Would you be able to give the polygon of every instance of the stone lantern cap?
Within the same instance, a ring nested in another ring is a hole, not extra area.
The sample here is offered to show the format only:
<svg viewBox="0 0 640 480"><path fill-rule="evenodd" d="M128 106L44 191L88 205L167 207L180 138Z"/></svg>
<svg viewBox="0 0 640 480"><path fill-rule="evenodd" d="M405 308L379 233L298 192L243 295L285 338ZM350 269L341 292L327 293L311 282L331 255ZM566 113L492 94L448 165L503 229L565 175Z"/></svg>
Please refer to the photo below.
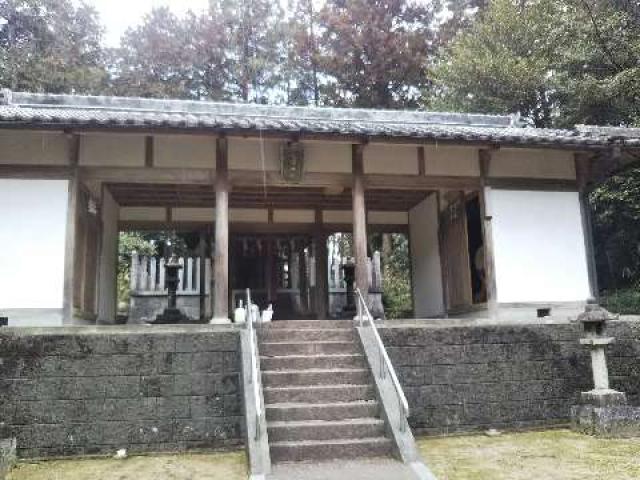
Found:
<svg viewBox="0 0 640 480"><path fill-rule="evenodd" d="M166 264L165 267L180 269L184 267L179 263L179 259L174 253L169 259Z"/></svg>
<svg viewBox="0 0 640 480"><path fill-rule="evenodd" d="M594 303L589 302L585 307L585 311L579 315L578 314L577 320L585 326L585 329L591 326L596 326L598 325L603 326L608 321L617 319L618 315L613 315L607 310L594 302Z"/></svg>

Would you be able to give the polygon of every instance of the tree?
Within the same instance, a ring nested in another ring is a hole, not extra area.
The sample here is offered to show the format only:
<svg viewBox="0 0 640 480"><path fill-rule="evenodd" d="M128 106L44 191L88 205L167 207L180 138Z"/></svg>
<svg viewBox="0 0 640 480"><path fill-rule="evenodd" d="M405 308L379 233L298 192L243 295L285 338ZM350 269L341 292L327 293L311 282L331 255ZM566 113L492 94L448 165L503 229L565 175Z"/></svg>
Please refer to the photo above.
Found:
<svg viewBox="0 0 640 480"><path fill-rule="evenodd" d="M250 100L262 103L277 101L277 90L282 78L282 67L285 57L285 44L283 20L284 14L279 3L268 0L210 0L210 13L213 24L220 29L224 39L227 70L227 87L233 97L246 101Z"/></svg>
<svg viewBox="0 0 640 480"><path fill-rule="evenodd" d="M286 36L287 62L284 73L285 78L288 104L306 105L312 103L317 106L320 104L320 70L318 49L319 43L317 13L314 8L313 0L289 0L290 17L286 25Z"/></svg>
<svg viewBox="0 0 640 480"><path fill-rule="evenodd" d="M432 52L433 32L432 28L433 14L431 7L411 3L406 0L328 0L319 16L319 24L322 31L319 49L321 69L328 82L322 87L327 103L360 107L399 108L418 106L423 89L430 83L426 74L426 66Z"/></svg>
<svg viewBox="0 0 640 480"><path fill-rule="evenodd" d="M226 90L227 82L222 37L208 16L198 16L191 12L180 18L174 15L167 7L154 9L146 15L140 25L127 31L121 41L121 47L113 52L114 60L114 68L113 89L116 94L151 97L194 98L225 99L229 96Z"/></svg>
<svg viewBox="0 0 640 480"><path fill-rule="evenodd" d="M432 101L434 106L446 109L492 113L519 113L528 118L537 126L550 126L553 120L552 113L557 102L555 71L565 35L562 18L564 14L558 2L551 0L543 0L517 3L510 0L495 0L470 28L457 36L453 43L440 60L434 70L437 96Z"/></svg>
<svg viewBox="0 0 640 480"><path fill-rule="evenodd" d="M50 93L97 93L105 88L106 72L104 66L104 53L101 45L102 31L96 11L82 3L76 9L69 0L5 0L0 3L0 85L8 87L14 90L43 91Z"/></svg>

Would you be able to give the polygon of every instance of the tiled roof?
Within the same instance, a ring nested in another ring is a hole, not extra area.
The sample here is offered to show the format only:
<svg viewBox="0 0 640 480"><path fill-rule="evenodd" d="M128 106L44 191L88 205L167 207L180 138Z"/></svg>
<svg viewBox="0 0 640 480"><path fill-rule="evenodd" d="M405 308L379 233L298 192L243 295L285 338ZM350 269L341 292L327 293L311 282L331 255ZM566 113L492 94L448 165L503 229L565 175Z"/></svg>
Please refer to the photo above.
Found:
<svg viewBox="0 0 640 480"><path fill-rule="evenodd" d="M281 133L358 136L377 138L394 138L532 146L561 146L581 148L605 147L617 142L632 147L640 147L640 129L634 129L580 126L570 130L533 128L521 126L514 116L407 111L276 106L198 101L22 93L5 90L0 95L0 128L31 127L58 128L113 128L130 129L143 128L243 132L277 132Z"/></svg>

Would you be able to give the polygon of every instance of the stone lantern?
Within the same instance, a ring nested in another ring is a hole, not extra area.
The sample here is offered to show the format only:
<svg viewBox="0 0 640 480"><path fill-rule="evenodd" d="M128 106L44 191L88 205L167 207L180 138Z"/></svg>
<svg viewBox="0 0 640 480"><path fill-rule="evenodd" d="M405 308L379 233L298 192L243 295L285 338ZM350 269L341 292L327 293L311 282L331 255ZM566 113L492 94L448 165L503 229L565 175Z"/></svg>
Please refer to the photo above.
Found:
<svg viewBox="0 0 640 480"><path fill-rule="evenodd" d="M606 324L608 320L615 319L607 310L591 301L586 305L585 311L578 316L578 320L583 326L585 337L580 339L580 344L590 348L594 387L591 391L581 393L581 404L598 406L619 405L626 405L626 395L610 388L606 357L606 347L614 342L614 338L606 335Z"/></svg>
<svg viewBox="0 0 640 480"><path fill-rule="evenodd" d="M178 257L173 253L165 265L165 278L168 294L168 302L167 307L162 314L158 315L152 323L157 324L167 324L188 323L191 321L177 307L177 292L179 281L179 270L183 268L179 261Z"/></svg>
<svg viewBox="0 0 640 480"><path fill-rule="evenodd" d="M354 288L355 274L355 263L351 259L341 267L344 273L344 280L346 288L346 303L342 310L342 315L348 318L353 318L357 310L355 300L355 292ZM364 295L367 293L363 292L361 293Z"/></svg>

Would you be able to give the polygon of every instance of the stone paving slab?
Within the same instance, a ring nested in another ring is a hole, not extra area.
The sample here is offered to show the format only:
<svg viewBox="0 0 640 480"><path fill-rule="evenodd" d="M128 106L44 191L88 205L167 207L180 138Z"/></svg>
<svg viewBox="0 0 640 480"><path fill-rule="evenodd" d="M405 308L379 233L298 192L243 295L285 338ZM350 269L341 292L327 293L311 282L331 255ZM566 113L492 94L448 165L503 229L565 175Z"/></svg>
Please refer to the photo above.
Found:
<svg viewBox="0 0 640 480"><path fill-rule="evenodd" d="M395 460L386 458L373 458L369 459L346 461L336 461L313 463L284 463L273 465L271 475L267 476L267 480L385 480L416 480L416 476L408 466Z"/></svg>

